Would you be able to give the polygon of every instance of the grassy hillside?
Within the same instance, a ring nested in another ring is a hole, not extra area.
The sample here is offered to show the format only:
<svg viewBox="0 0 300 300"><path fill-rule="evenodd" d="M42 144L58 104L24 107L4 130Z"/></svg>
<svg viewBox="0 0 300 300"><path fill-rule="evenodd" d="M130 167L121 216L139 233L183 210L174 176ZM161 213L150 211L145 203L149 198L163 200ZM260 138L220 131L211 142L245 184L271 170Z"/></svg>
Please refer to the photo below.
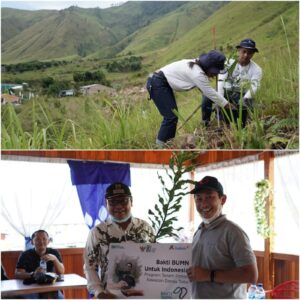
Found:
<svg viewBox="0 0 300 300"><path fill-rule="evenodd" d="M208 129L203 126L199 112L182 128L178 131L175 141L170 147L179 148L195 147L201 149L299 149L299 60L298 56L299 40L299 2L262 2L258 1L206 2L207 6L201 7L205 3L200 1L186 3L159 16L158 12L153 12L157 18L145 23L139 23L142 27L129 34L123 38L119 38L127 28L117 31L120 36L114 36L117 42L84 58L75 57L67 64L43 70L20 73L2 73L2 81L38 81L50 75L57 80L66 80L72 83L72 74L76 71L95 71L104 67L108 61L122 59L130 52L143 57L143 67L140 71L123 73L119 72L107 73L107 77L118 92L114 96L99 94L89 97L56 98L41 96L16 108L5 106L2 111L2 149L29 148L34 149L45 148L120 149L133 148L147 149L155 148L155 139L161 118L153 102L146 100L148 95L144 88L148 73L177 59L194 57L213 48L211 28L215 26L217 47L222 49L229 55L231 46L235 52L235 46L242 38L251 37L256 41L259 52L255 54L254 59L263 69L263 78L260 90L256 96L254 112L246 128L239 128L233 124L230 128L218 127L215 119L212 120L212 127ZM176 94L180 116L179 126L200 104L201 94L195 89L188 92ZM105 20L111 31L118 26L117 21L113 22L109 17L116 13L127 17L130 12L121 7L112 8L108 15L99 10L84 10L87 22L99 24L98 19ZM142 15L153 6L144 2L132 2L127 4L133 15ZM185 142L186 136L193 136L193 143ZM109 59L103 59L99 57L118 55ZM80 10L80 21L85 18ZM214 5L220 5L216 11Z"/></svg>
<svg viewBox="0 0 300 300"><path fill-rule="evenodd" d="M274 1L276 2L261 2L244 1L240 2L231 2L221 8L206 20L166 47L159 54L154 52L153 55L148 55L147 62L154 63L154 68L159 67L164 64L183 57L189 58L196 57L200 54L213 48L211 28L216 27L216 40L217 48L222 47L226 53L227 46L236 46L241 39L249 37L253 38L257 43L260 53L255 57L266 57L271 56L281 49L286 47L286 39L280 16L282 16L285 23L288 38L294 53L298 53L298 48L299 40L298 36L299 32L298 12L299 4L296 2ZM247 22L242 22L245 18L247 18Z"/></svg>
<svg viewBox="0 0 300 300"><path fill-rule="evenodd" d="M1 8L1 39L2 45L7 41L15 36L27 28L52 14L55 11L49 10L31 11L27 11L15 9L7 8Z"/></svg>
<svg viewBox="0 0 300 300"><path fill-rule="evenodd" d="M59 11L43 12L30 12L5 9L4 7L1 14L10 14L3 19L2 27L6 37L2 40L2 61L5 63L14 63L19 61L42 60L78 55L83 57L98 50L115 44L120 40L140 28L147 25L153 20L184 4L184 2L137 2L133 3L129 2L119 7L114 7L106 9L85 9L74 7Z"/></svg>
<svg viewBox="0 0 300 300"><path fill-rule="evenodd" d="M168 46L177 40L179 40L190 30L200 24L218 9L227 4L227 2L207 1L201 1L197 2L190 2L156 21L152 24L138 31L132 37L132 42L120 53L123 54L130 52L138 54L159 49L163 47Z"/></svg>

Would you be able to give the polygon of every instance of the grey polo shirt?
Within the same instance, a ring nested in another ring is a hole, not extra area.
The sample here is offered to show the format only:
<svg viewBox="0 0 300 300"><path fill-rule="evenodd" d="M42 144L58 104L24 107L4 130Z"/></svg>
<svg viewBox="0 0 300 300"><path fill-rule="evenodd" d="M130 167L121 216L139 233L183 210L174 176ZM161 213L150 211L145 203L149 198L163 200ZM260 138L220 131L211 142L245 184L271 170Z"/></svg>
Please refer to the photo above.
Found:
<svg viewBox="0 0 300 300"><path fill-rule="evenodd" d="M226 215L222 215L205 227L202 222L194 235L192 253L192 265L211 270L228 270L234 268L256 263L256 258L251 248L248 236L238 225L226 219ZM222 298L246 298L246 284L240 284L200 282L192 282L192 299L207 298L219 299Z"/></svg>

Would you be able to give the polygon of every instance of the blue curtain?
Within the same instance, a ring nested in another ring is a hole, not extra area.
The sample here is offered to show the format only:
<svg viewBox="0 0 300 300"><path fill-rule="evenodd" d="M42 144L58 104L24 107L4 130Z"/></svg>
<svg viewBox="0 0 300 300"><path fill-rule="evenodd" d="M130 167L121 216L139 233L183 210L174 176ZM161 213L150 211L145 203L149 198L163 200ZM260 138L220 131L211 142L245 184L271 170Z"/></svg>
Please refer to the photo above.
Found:
<svg viewBox="0 0 300 300"><path fill-rule="evenodd" d="M68 162L71 172L71 176L72 184L76 186L83 214L87 225L90 229L99 223L105 221L108 216L105 203L105 192L107 187L114 182L121 182L129 186L131 185L130 174L130 165L128 164L109 163L101 162L79 161L73 161L69 160Z"/></svg>

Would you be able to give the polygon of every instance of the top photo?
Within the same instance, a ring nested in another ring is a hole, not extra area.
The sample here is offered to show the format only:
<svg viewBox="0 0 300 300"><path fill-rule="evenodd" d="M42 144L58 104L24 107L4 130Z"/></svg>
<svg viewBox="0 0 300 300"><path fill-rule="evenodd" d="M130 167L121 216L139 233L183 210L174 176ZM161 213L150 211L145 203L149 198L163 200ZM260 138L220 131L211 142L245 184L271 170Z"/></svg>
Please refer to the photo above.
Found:
<svg viewBox="0 0 300 300"><path fill-rule="evenodd" d="M39 150L66 149L199 149L256 149L289 150L299 149L299 1L80 1L1 1L1 146L2 150L19 149Z"/></svg>

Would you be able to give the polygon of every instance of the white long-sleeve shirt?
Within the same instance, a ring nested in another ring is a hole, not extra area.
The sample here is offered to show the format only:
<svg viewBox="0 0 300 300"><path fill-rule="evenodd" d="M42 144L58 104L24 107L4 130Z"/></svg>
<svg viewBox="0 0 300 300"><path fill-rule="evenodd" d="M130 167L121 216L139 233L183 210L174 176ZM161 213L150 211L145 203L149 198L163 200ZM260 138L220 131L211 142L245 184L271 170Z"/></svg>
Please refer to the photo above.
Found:
<svg viewBox="0 0 300 300"><path fill-rule="evenodd" d="M236 65L232 73L231 79L228 73L219 75L218 84L218 93L224 96L224 88L227 89L240 92L243 85L245 86L249 83L247 88L243 92L245 98L253 98L258 89L260 85L260 82L262 78L262 71L261 67L257 65L252 59L247 66L241 66L238 62ZM235 62L232 58L228 63L228 68ZM249 87L250 83L250 89Z"/></svg>
<svg viewBox="0 0 300 300"><path fill-rule="evenodd" d="M90 231L87 241L84 253L84 270L87 280L88 291L97 297L97 295L105 290L107 279L108 258L109 246L110 243L119 243L129 241L140 243L150 243L154 242L154 232L151 226L146 221L132 217L131 222L125 230L124 230L117 224L109 219L103 223L99 224Z"/></svg>
<svg viewBox="0 0 300 300"><path fill-rule="evenodd" d="M211 86L208 78L204 71L201 68L201 67L195 64L191 69L189 66L189 62L196 61L193 59L184 59L170 64L160 69L164 74L169 84L173 90L178 91L182 91L189 90L196 87L200 89L202 93L214 102L223 108L228 102L224 97L224 94L220 94L215 90Z"/></svg>

